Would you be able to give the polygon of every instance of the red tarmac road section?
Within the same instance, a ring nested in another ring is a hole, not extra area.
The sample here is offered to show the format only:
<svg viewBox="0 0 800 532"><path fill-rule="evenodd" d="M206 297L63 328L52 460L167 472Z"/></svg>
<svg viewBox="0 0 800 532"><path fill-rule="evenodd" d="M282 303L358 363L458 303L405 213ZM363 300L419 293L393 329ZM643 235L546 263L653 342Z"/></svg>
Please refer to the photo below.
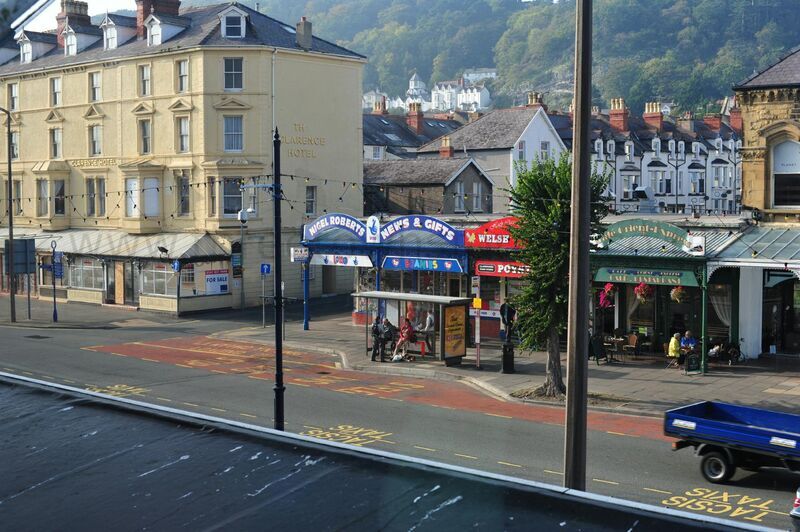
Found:
<svg viewBox="0 0 800 532"><path fill-rule="evenodd" d="M287 385L321 388L341 393L396 400L557 425L564 424L564 408L502 401L484 394L463 383L436 381L338 369L334 364L338 356L306 352L284 348L284 378ZM84 349L99 352L112 353L153 362L159 362L224 374L239 374L258 379L274 380L274 348L265 345L200 336L89 347ZM589 412L589 429L657 440L672 441L663 435L662 421L654 418L611 413Z"/></svg>

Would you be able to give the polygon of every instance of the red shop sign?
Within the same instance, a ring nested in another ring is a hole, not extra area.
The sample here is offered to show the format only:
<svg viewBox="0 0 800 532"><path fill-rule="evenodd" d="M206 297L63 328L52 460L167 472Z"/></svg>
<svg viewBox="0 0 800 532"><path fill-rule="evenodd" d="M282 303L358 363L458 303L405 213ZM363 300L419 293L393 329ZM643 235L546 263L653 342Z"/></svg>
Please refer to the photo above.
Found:
<svg viewBox="0 0 800 532"><path fill-rule="evenodd" d="M504 277L513 278L522 278L530 271L530 267L522 263L517 262L493 261L479 260L475 264L475 274L479 276Z"/></svg>
<svg viewBox="0 0 800 532"><path fill-rule="evenodd" d="M507 217L491 221L473 229L465 229L465 243L466 247L475 248L507 249L519 249L509 232L509 227L518 223L518 219L514 217Z"/></svg>

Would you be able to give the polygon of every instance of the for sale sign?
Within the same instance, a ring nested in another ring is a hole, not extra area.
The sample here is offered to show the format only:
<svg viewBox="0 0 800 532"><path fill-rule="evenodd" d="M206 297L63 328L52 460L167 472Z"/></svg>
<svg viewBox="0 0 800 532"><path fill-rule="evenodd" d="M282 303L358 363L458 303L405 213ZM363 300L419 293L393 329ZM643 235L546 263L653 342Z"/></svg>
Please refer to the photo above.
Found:
<svg viewBox="0 0 800 532"><path fill-rule="evenodd" d="M220 270L208 270L205 272L206 290L206 295L225 294L229 292L229 271L224 269Z"/></svg>

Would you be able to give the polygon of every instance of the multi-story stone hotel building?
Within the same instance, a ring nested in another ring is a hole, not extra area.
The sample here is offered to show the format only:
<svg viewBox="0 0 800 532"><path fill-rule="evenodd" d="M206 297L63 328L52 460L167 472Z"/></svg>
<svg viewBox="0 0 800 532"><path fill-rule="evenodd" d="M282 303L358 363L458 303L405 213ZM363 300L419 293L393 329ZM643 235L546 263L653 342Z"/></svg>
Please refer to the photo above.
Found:
<svg viewBox="0 0 800 532"><path fill-rule="evenodd" d="M269 190L240 186L272 183L272 139L276 128L282 136L284 278L288 297L301 292L301 265L289 262L289 248L301 239L303 223L326 212L362 213L361 80L365 57L312 35L311 23L303 19L295 25L285 24L235 2L181 11L179 0L136 0L136 17L107 14L99 24L90 21L86 2L62 0L54 31L41 33L20 29L14 39L0 43L0 105L11 110L13 205L16 238L35 238L39 263L46 265L52 262L51 241L62 255L64 276L56 282L56 296L70 300L125 305L175 312L240 306L242 289L246 306L261 302L260 263L273 264L273 206ZM311 296L350 289L352 282L345 269L311 266ZM50 272L45 268L38 273L34 287L41 295L52 296ZM7 236L8 215L4 206L0 220L0 238ZM242 243L239 211L250 211ZM0 143L0 161L7 157L6 143ZM4 269L1 288L8 291L9 281Z"/></svg>

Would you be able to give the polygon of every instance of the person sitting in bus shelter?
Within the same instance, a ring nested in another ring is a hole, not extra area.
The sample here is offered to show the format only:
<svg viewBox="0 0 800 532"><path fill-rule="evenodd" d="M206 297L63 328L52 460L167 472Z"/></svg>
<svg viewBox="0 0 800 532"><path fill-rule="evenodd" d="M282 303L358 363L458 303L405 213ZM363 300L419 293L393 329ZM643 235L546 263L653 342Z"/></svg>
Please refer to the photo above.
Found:
<svg viewBox="0 0 800 532"><path fill-rule="evenodd" d="M413 325L409 315L407 315L400 329L400 335L394 350L392 360L394 362L405 360L413 360L413 358L409 357L404 354L408 344L415 342L415 337Z"/></svg>

